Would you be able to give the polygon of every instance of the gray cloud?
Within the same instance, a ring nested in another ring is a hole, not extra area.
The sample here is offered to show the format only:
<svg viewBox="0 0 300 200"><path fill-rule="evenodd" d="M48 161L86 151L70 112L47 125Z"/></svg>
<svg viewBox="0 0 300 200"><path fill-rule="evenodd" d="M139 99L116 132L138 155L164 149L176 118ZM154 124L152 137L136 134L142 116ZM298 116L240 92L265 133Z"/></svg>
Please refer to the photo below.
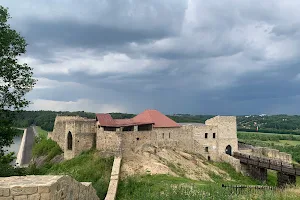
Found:
<svg viewBox="0 0 300 200"><path fill-rule="evenodd" d="M299 3L295 1L247 1L226 0L222 1L170 0L125 1L117 0L68 1L58 2L54 0L46 1L29 0L21 4L16 1L4 0L4 5L9 7L12 17L11 23L29 42L28 54L20 59L34 67L36 77L41 78L41 84L27 96L37 104L33 109L56 107L70 109L104 110L113 109L137 113L147 108L155 108L167 113L220 114L291 113L300 113L298 104L300 87L299 49L300 39L298 26L300 22Z"/></svg>

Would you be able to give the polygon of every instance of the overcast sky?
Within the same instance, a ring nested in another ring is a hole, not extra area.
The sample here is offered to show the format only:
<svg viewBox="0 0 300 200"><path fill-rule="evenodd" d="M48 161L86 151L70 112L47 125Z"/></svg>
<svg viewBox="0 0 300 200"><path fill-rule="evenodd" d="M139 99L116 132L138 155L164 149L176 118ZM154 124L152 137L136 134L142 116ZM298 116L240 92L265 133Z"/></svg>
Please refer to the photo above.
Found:
<svg viewBox="0 0 300 200"><path fill-rule="evenodd" d="M29 45L27 53L20 58L20 62L25 62L34 68L34 77L38 79L36 87L27 96L33 103L29 109L34 110L81 110L93 112L119 112L138 113L146 109L157 109L166 114L180 113L233 115L248 114L276 114L280 113L293 114L300 114L300 0L225 0L219 1L195 0L48 0L1 0L0 4L8 8L12 18L9 22L13 28L20 32Z"/></svg>

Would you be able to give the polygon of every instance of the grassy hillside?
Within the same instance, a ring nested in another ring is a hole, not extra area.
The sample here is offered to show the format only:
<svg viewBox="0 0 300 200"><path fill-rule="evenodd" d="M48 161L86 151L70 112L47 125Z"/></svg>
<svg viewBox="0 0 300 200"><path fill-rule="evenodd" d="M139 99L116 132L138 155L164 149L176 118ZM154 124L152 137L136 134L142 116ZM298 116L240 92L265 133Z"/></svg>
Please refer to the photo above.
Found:
<svg viewBox="0 0 300 200"><path fill-rule="evenodd" d="M260 183L249 177L245 177L240 173L236 173L234 169L228 164L208 161L203 161L207 166L208 162L212 167L216 167L230 176L223 176L208 170L207 172L213 181L194 180L188 179L183 173L182 177L176 177L168 175L140 175L130 176L120 181L117 197L117 199L127 200L154 199L152 200L193 199L254 199L281 199L295 199L298 190L294 189L285 191L278 191L274 193L273 191L258 191L244 190L237 193L227 188L222 188L222 184L231 185L256 185ZM27 174L42 174L65 175L69 175L81 182L92 182L100 199L104 199L108 188L111 169L113 162L113 158L101 158L99 153L95 150L91 150L83 153L75 158L70 160L55 164L51 164L50 160L56 155L60 154L61 150L57 152L58 145L45 137L46 132L39 128L37 128L40 136L37 143L34 145L33 154L36 157L46 155L49 157L44 165L39 168L32 166L28 169ZM285 137L289 137L287 135L265 134L252 133L261 137L267 137L263 140ZM272 185L276 185L276 173L269 171L267 184ZM291 138L294 139L299 139L299 135ZM173 163L173 166L177 166L178 163ZM251 137L253 136L247 135L244 138ZM241 133L248 134L250 133Z"/></svg>
<svg viewBox="0 0 300 200"><path fill-rule="evenodd" d="M231 167L225 165L221 167L230 173L232 180L230 181L223 180L216 177L215 182L196 181L181 177L174 177L167 175L157 175L133 176L125 179L120 182L117 195L117 200L146 200L186 200L211 199L224 200L233 199L237 200L244 199L262 199L266 200L285 199L298 199L298 189L285 190L281 191L261 190L262 191L248 189L238 190L222 187L222 183L229 185L239 185L243 184L250 185L257 183L248 177L245 177L235 172ZM269 182L274 184L274 176L270 178Z"/></svg>
<svg viewBox="0 0 300 200"><path fill-rule="evenodd" d="M33 147L32 152L34 159L39 159L43 162L42 166L36 167L36 164L31 164L27 170L26 174L43 175L49 174L56 175L70 175L75 179L80 182L92 182L93 186L96 190L98 195L103 200L107 191L110 178L110 175L113 162L113 158L101 158L96 150L92 150L81 153L81 154L73 159L54 164L52 159L61 154L62 154L62 151L56 142L52 141L51 139L47 139L47 132L37 126L38 137L35 138L35 143Z"/></svg>
<svg viewBox="0 0 300 200"><path fill-rule="evenodd" d="M34 166L30 166L28 169L27 174L42 175L47 175L45 174L54 175L69 175L75 179L80 182L92 182L93 187L95 188L100 199L104 199L108 188L110 177L111 170L113 162L113 157L107 158L101 158L95 149L90 151L84 152L80 155L70 160L64 161L60 163L55 164L51 164L50 161L45 163L42 167L37 168Z"/></svg>

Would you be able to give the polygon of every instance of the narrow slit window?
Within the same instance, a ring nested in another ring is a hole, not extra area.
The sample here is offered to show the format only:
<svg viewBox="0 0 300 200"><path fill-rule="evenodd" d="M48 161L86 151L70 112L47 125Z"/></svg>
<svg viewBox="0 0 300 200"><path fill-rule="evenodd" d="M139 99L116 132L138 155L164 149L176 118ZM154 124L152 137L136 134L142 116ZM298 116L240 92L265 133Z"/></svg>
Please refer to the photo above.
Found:
<svg viewBox="0 0 300 200"><path fill-rule="evenodd" d="M67 148L68 150L72 150L72 145L73 139L72 138L72 134L69 130L67 137Z"/></svg>
<svg viewBox="0 0 300 200"><path fill-rule="evenodd" d="M208 147L205 147L205 152L208 152Z"/></svg>
<svg viewBox="0 0 300 200"><path fill-rule="evenodd" d="M205 133L205 138L208 138L208 133Z"/></svg>
<svg viewBox="0 0 300 200"><path fill-rule="evenodd" d="M213 138L216 138L216 133L213 133Z"/></svg>

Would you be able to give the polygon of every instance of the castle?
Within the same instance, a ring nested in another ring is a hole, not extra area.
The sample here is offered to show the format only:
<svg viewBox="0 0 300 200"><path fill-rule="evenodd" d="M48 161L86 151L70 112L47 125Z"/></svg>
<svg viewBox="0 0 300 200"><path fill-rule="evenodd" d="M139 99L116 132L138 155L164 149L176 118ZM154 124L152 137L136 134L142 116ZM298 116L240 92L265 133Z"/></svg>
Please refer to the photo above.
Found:
<svg viewBox="0 0 300 200"><path fill-rule="evenodd" d="M89 119L76 116L56 116L53 132L48 133L48 137L57 142L64 152L64 159L70 159L81 153L82 151L91 149L93 147L100 151L111 153L117 155L127 156L142 150L148 146L153 146L159 148L169 148L176 149L195 154L200 154L204 157L209 160L219 161L224 154L232 155L233 151L238 151L236 116L217 116L205 121L205 124L191 124L185 125L179 124L156 110L147 110L130 119L113 119L110 114L96 114L95 119Z"/></svg>

